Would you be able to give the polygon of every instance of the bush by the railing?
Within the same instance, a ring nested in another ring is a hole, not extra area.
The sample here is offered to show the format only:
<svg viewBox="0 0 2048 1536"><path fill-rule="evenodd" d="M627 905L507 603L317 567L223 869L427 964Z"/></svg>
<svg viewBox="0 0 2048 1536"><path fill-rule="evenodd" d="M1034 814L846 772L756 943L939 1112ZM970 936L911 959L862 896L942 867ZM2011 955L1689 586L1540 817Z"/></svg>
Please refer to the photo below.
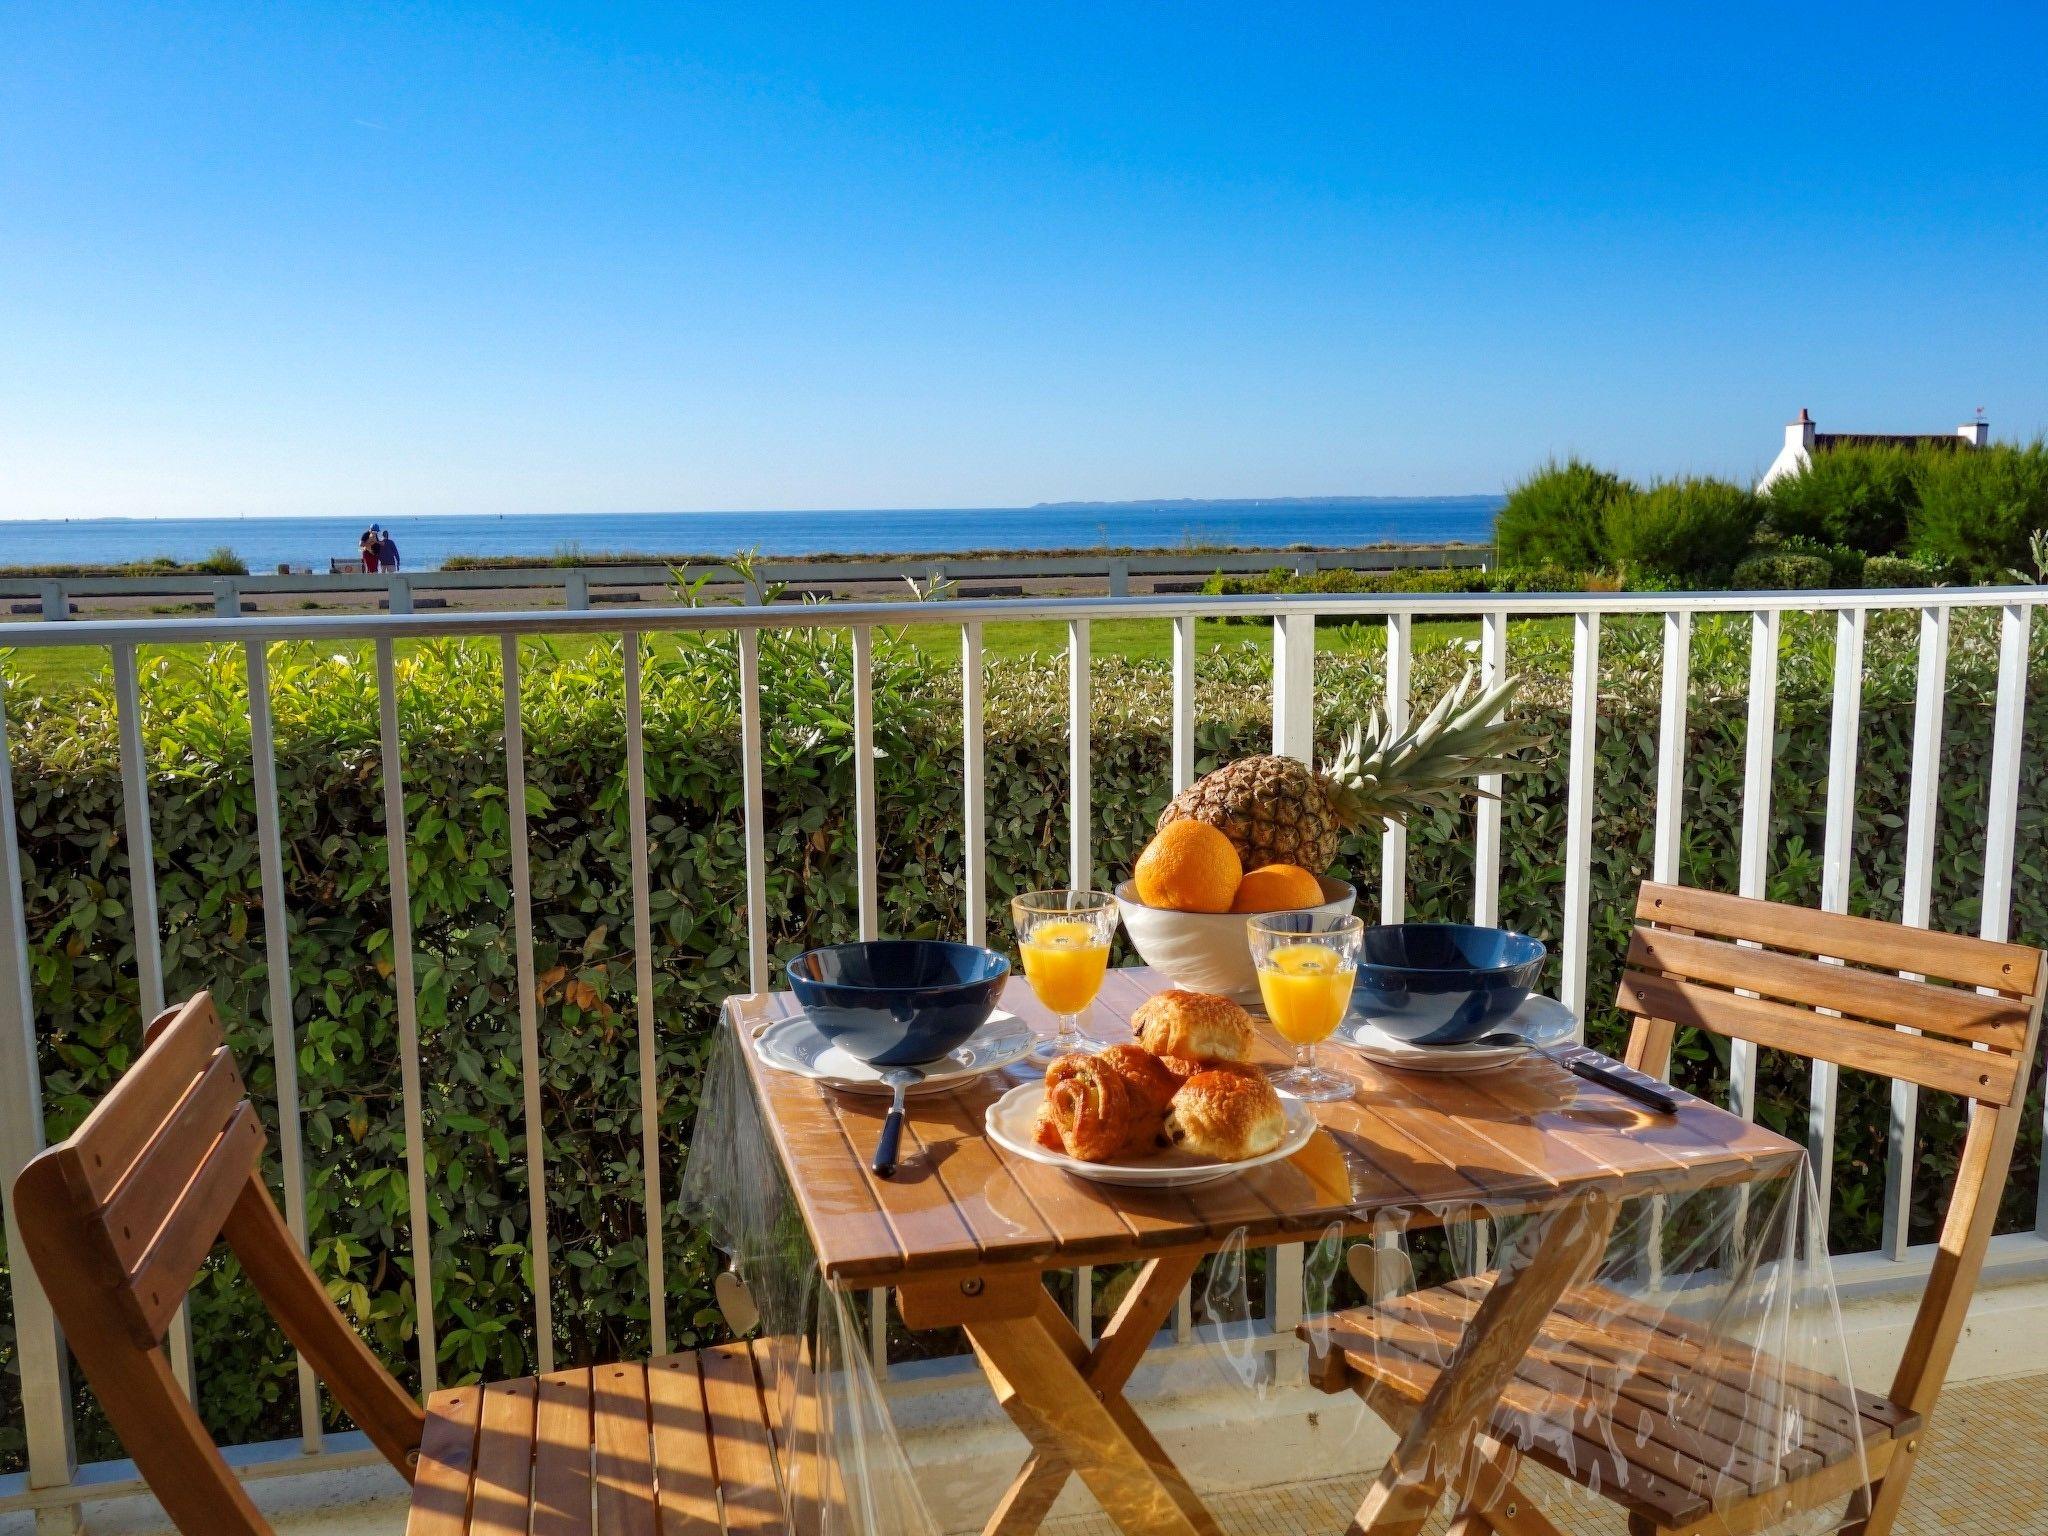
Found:
<svg viewBox="0 0 2048 1536"><path fill-rule="evenodd" d="M1731 585L1740 590L1824 590L1836 586L1834 571L1827 559L1818 555L1793 552L1774 551L1750 556L1734 568Z"/></svg>
<svg viewBox="0 0 2048 1536"><path fill-rule="evenodd" d="M1942 584L1948 579L1948 572L1928 562L1908 557L1887 555L1870 557L1863 566L1863 585L1872 588L1924 588Z"/></svg>
<svg viewBox="0 0 2048 1536"><path fill-rule="evenodd" d="M1597 567L1609 563L1605 518L1612 503L1635 493L1635 487L1622 478L1574 457L1559 465L1554 459L1510 489L1495 522L1495 541L1502 562L1533 566L1551 565L1574 569Z"/></svg>
<svg viewBox="0 0 2048 1536"><path fill-rule="evenodd" d="M441 1377L514 1375L534 1368L526 1168L497 647L434 646L402 652L399 673ZM408 1378L414 1318L374 674L359 654L279 646L272 653L299 1078L315 1268L380 1353ZM575 1362L647 1347L632 906L618 650L573 653L528 643L524 711L557 1356ZM20 704L11 725L49 1134L64 1134L135 1053L139 1028L114 706L102 692ZM663 1186L672 1201L718 998L746 986L735 650L723 637L661 648L644 676ZM143 687L166 976L173 996L212 986L265 1115L275 1114L252 787L241 666L235 653L199 664L157 657ZM851 662L844 636L763 633L769 933L775 956L855 935ZM874 669L883 929L911 935L957 931L963 898L955 672L882 637ZM1605 622L1592 872L1592 998L1611 998L1635 888L1651 866L1660 628L1650 616ZM1065 663L1051 659L990 664L986 739L990 937L1003 943L1007 894L1066 878ZM1555 941L1562 902L1569 642L1541 621L1513 624L1509 650L1552 745L1506 789L1502 919ZM1740 834L1748 624L1741 615L1695 621L1682 872L1687 882L1733 889ZM1170 790L1170 679L1157 665L1097 661L1092 724L1096 878L1127 871ZM1914 617L1878 614L1870 622L1855 836L1855 907L1897 914L1913 709ZM1771 825L1770 895L1816 899L1826 770L1831 620L1787 614ZM1982 868L1996 615L1955 618L1933 911L1940 927L1973 930ZM216 1260L195 1291L193 1316L203 1412L223 1439L264 1439L292 1432L295 1394L289 1351ZM1843 1250L1875 1243L1889 1111L1884 1085L1846 1073L1840 1089L1834 1239ZM1267 745L1269 676L1259 657L1225 652L1201 661L1197 768ZM1409 829L1410 912L1420 919L1470 914L1472 817L1443 813ZM679 1344L716 1334L708 1253L671 1207L665 1222L668 1323ZM2014 932L2032 943L2048 938L2040 776L2026 776ZM1318 660L1318 716L1325 745L1381 691L1377 658L1327 654ZM1913 1234L1926 1237L1959 1138L1957 1106L1924 1094ZM1803 1136L1806 1070L1765 1052L1759 1112ZM1434 694L1470 656L1418 627L1416 696ZM20 1415L9 1332L0 1335L0 1456L18 1461ZM1351 839L1341 861L1363 891L1377 890L1378 839ZM1684 1078L1710 1090L1724 1065L1692 1041ZM2021 1172L2005 1205L2008 1226L2031 1220L2032 1173ZM85 1454L115 1454L102 1420L81 1408ZM2033 711L2025 761L2048 751L2048 713ZM1594 1039L1614 1048L1621 1026L1602 1014ZM2038 1107L2020 1167L2038 1166Z"/></svg>
<svg viewBox="0 0 2048 1536"><path fill-rule="evenodd" d="M1918 477L1919 503L1911 521L1911 553L1932 562L1953 562L1976 581L2009 580L2012 569L2029 566L2033 535L2048 527L2048 443L2038 438L2026 446L1999 444L1926 456Z"/></svg>
<svg viewBox="0 0 2048 1536"><path fill-rule="evenodd" d="M1748 488L1712 478L1681 478L1613 498L1604 510L1601 563L1700 585L1721 585L1751 546L1760 515L1759 501Z"/></svg>
<svg viewBox="0 0 2048 1536"><path fill-rule="evenodd" d="M1919 506L1918 474L1926 454L1900 446L1875 444L1846 444L1812 455L1807 465L1773 483L1764 496L1769 525L1786 535L1856 548L1868 554L1886 554L1898 548L1907 536L1910 521ZM1940 451L1947 458L1953 450Z"/></svg>
<svg viewBox="0 0 2048 1536"><path fill-rule="evenodd" d="M1306 574L1280 568L1252 576L1213 575L1204 582L1203 593L1210 596L1345 595L1396 593L1475 594L1622 590L1624 582L1617 573L1599 570L1570 570L1553 566L1530 567L1419 569L1388 571L1325 569ZM1356 618L1332 616L1318 622L1328 624L1356 623ZM1262 616L1224 622L1267 623Z"/></svg>

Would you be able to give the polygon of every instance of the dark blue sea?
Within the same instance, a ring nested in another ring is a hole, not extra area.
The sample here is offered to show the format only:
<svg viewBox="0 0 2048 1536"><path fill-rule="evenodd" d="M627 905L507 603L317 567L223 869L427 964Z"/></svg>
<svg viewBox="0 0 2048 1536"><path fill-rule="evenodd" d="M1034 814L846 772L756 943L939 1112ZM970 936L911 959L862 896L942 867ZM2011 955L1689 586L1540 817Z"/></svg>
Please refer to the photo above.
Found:
<svg viewBox="0 0 2048 1536"><path fill-rule="evenodd" d="M1191 545L1281 546L1489 540L1499 496L1060 504L1006 508L820 511L390 516L380 520L394 531L406 569L432 569L454 554L547 557L568 554L726 555L749 550L772 556L1123 547L1165 550ZM366 520L318 517L247 517L190 519L93 519L0 522L0 565L115 564L158 556L193 562L224 546L236 551L252 571L267 572L284 563L326 571L328 558L353 554Z"/></svg>

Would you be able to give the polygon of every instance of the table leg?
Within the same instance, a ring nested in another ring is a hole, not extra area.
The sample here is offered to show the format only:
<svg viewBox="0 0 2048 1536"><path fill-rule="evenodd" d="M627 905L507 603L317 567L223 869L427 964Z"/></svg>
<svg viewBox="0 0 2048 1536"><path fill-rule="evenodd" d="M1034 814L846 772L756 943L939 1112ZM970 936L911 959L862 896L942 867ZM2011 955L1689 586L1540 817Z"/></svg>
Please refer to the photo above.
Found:
<svg viewBox="0 0 2048 1536"><path fill-rule="evenodd" d="M1479 1435L1487 1429L1495 1407L1562 1292L1592 1274L1604 1252L1619 1205L1610 1195L1595 1193L1569 1201L1534 1218L1528 1261L1513 1271L1503 1269L1474 1316L1450 1362L1443 1369L1359 1509L1349 1530L1355 1536L1416 1536Z"/></svg>
<svg viewBox="0 0 2048 1536"><path fill-rule="evenodd" d="M1093 1357L1053 1300L1042 1292L1029 1316L967 1320L964 1326L1001 1405L1032 1442L1035 1461L1064 1464L1079 1475L1119 1527L1133 1536L1220 1536L1220 1529L1118 1389L1098 1389L1084 1373ZM1020 1502L1017 1519L1029 1514Z"/></svg>
<svg viewBox="0 0 2048 1536"><path fill-rule="evenodd" d="M1199 1253L1158 1258L1147 1263L1093 1349L1079 1362L1086 1383L1098 1393L1119 1395L1171 1311L1179 1294L1200 1263ZM1057 1450L1034 1449L1004 1494L985 1529L985 1536L1021 1536L1039 1529L1074 1469Z"/></svg>

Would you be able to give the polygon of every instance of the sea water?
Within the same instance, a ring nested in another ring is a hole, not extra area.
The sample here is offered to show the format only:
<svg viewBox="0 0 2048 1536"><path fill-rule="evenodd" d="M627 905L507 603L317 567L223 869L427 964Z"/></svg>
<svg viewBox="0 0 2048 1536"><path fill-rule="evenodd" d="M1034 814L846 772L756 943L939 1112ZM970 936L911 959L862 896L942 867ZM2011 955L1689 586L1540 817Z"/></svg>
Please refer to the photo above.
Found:
<svg viewBox="0 0 2048 1536"><path fill-rule="evenodd" d="M1284 547L1291 544L1341 545L1489 540L1499 496L1051 504L1030 507L816 511L387 516L376 520L394 532L406 570L434 569L452 555L521 556L542 560L573 554L728 555L749 550L771 556L1127 547L1163 551L1202 546ZM0 522L0 565L118 564L160 556L191 563L222 547L231 548L253 572L272 572L282 563L326 572L330 557L353 557L369 517L226 517L222 518L45 520Z"/></svg>

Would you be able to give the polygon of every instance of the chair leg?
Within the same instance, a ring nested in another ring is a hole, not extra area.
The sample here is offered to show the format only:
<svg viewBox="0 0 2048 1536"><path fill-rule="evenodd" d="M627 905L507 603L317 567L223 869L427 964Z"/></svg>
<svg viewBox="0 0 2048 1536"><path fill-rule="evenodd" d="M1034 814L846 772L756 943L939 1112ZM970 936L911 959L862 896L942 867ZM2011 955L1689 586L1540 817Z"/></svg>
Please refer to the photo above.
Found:
<svg viewBox="0 0 2048 1536"><path fill-rule="evenodd" d="M1846 1536L1888 1536L1903 1505L1909 1477L1917 1455L1918 1439L1926 1432L1924 1426L1920 1432L1895 1445L1890 1461L1869 1491L1869 1509L1862 1519L1846 1527Z"/></svg>

